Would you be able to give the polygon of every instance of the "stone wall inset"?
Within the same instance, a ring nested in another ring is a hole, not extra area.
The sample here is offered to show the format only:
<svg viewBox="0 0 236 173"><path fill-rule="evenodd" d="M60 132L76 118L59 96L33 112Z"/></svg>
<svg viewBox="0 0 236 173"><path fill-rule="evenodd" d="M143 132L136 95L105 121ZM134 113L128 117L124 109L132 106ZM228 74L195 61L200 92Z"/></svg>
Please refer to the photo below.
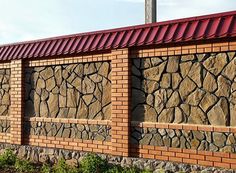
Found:
<svg viewBox="0 0 236 173"><path fill-rule="evenodd" d="M9 114L10 98L10 69L0 69L0 116L8 116Z"/></svg>
<svg viewBox="0 0 236 173"><path fill-rule="evenodd" d="M27 68L25 76L25 86L26 90L25 95L25 117L39 117L62 118L91 119L105 120L110 119L111 113L111 67L109 62L98 62L94 63L87 63L63 65Z"/></svg>
<svg viewBox="0 0 236 173"><path fill-rule="evenodd" d="M85 124L61 123L56 123L50 122L52 123L44 122L25 122L24 126L24 130L25 134L30 135L45 136L52 137L69 138L73 138L87 140L109 141L111 140L111 134L110 132L111 128L110 126L102 125L89 125Z"/></svg>
<svg viewBox="0 0 236 173"><path fill-rule="evenodd" d="M132 120L135 121L158 122L163 123L177 123L200 124L211 125L232 126L236 126L236 71L236 56L235 52L228 52L224 53L217 53L197 54L177 56L143 58L137 59L133 59L132 72Z"/></svg>
<svg viewBox="0 0 236 173"><path fill-rule="evenodd" d="M224 132L211 132L203 131L189 130L167 129L148 128L132 127L131 139L131 143L134 144L146 145L171 147L176 148L189 149L205 151L219 152L236 153L236 137L234 133Z"/></svg>

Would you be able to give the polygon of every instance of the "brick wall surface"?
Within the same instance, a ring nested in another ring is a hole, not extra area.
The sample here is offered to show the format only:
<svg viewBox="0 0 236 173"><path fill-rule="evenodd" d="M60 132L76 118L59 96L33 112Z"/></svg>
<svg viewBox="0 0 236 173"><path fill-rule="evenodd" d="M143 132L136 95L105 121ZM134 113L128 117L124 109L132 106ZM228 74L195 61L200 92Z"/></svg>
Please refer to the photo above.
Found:
<svg viewBox="0 0 236 173"><path fill-rule="evenodd" d="M142 58L158 56L164 56L183 55L201 53L212 53L234 51L236 50L236 42L224 42L220 43L205 44L182 46L175 46L164 48L157 48L135 49L131 50L127 49L113 50L110 52L98 54L73 57L63 57L46 59L26 60L14 60L0 64L0 68L11 68L10 89L11 95L10 97L11 103L9 114L9 118L0 118L10 121L10 133L0 133L0 142L16 144L26 144L35 146L39 146L51 148L58 148L109 154L121 156L130 156L179 162L209 166L223 167L236 169L236 157L234 152L230 152L225 150L217 151L201 150L168 146L161 146L137 143L133 144L130 143L131 137L131 131L133 127L147 129L149 128L171 130L175 129L182 130L187 130L209 132L230 133L234 136L236 129L230 126L226 127L214 125L199 125L152 122L131 122L131 67L132 58ZM25 106L24 105L24 76L26 67L35 67L57 65L93 62L100 62L103 61L111 61L111 67L112 71L111 76L111 103L112 107L110 120L91 120L44 117L24 117ZM88 140L63 137L48 136L29 134L23 134L23 126L24 122L55 123L71 123L89 125L87 124L107 125L111 125L111 141L101 141L90 138ZM235 146L235 141L231 143ZM135 116L139 116L138 112Z"/></svg>

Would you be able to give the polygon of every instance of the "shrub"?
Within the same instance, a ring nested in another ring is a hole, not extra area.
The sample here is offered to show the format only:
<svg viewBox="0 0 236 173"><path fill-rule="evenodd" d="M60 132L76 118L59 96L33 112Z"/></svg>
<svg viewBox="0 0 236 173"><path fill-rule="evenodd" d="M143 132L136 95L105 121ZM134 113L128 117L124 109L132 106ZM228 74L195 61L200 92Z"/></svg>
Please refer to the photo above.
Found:
<svg viewBox="0 0 236 173"><path fill-rule="evenodd" d="M46 164L42 164L44 165L41 167L41 173L52 173L52 169L50 165Z"/></svg>
<svg viewBox="0 0 236 173"><path fill-rule="evenodd" d="M102 158L94 154L89 154L84 158L83 158L80 164L80 166L81 172L86 173L101 173L106 172L106 170L108 167L107 161L102 159Z"/></svg>
<svg viewBox="0 0 236 173"><path fill-rule="evenodd" d="M15 166L15 168L18 172L23 173L25 172L30 173L34 171L34 167L28 160L24 160L16 159Z"/></svg>
<svg viewBox="0 0 236 173"><path fill-rule="evenodd" d="M0 168L3 168L9 166L13 166L15 164L16 160L16 156L11 149L6 149L4 153L1 155L0 156Z"/></svg>
<svg viewBox="0 0 236 173"><path fill-rule="evenodd" d="M53 169L53 173L77 173L79 172L77 168L73 167L71 167L68 165L66 163L64 159L60 159L56 165L54 165Z"/></svg>

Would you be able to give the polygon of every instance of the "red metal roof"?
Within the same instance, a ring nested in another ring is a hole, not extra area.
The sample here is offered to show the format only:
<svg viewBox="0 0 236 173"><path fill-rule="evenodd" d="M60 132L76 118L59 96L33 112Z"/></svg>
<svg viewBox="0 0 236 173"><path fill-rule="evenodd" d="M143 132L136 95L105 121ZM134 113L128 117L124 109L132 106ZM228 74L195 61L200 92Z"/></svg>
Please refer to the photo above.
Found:
<svg viewBox="0 0 236 173"><path fill-rule="evenodd" d="M191 41L205 41L213 39L224 39L236 37L236 10L231 12L219 13L217 14L195 17L156 23L134 26L116 29L93 32L78 34L64 36L44 39L25 42L4 45L0 46L0 60L22 59L27 58L34 58L63 55L69 55L88 52L115 49L120 48L155 45L164 45L170 43L183 43Z"/></svg>

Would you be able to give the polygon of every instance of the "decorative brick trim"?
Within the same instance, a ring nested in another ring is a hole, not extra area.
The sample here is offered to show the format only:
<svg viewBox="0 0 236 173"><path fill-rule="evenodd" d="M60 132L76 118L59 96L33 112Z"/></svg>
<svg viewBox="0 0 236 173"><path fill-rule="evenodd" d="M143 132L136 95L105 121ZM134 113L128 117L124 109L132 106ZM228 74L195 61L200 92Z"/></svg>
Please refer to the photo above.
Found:
<svg viewBox="0 0 236 173"><path fill-rule="evenodd" d="M181 55L187 54L204 53L230 51L235 51L236 49L236 42L234 41L230 42L215 43L205 44L199 44L197 45L195 44L187 46L180 46L176 47L176 46L164 48L160 48L144 49L135 49L131 51L131 58L154 57L152 56L162 56Z"/></svg>
<svg viewBox="0 0 236 173"><path fill-rule="evenodd" d="M0 69L6 69L11 67L11 63L9 62L5 62L7 63L1 63L0 65Z"/></svg>
<svg viewBox="0 0 236 173"><path fill-rule="evenodd" d="M167 123L161 123L143 122L138 122L132 121L131 124L131 126L145 128L150 128L173 129L193 130L205 131L212 132L230 132L235 133L236 131L236 127L231 127L217 126L205 125L201 125L183 124L177 124L171 123L173 124Z"/></svg>
<svg viewBox="0 0 236 173"><path fill-rule="evenodd" d="M129 57L129 53L128 49L119 49L121 50L116 50L112 51L112 107L112 154L115 155L124 156L128 156L129 154L129 141L128 139L130 135L130 124L129 126L131 111L130 113L131 89L131 82L130 77L131 79L130 73L131 63Z"/></svg>
<svg viewBox="0 0 236 173"><path fill-rule="evenodd" d="M10 140L11 134L9 133L0 133L0 142L3 143L9 143L12 141Z"/></svg>
<svg viewBox="0 0 236 173"><path fill-rule="evenodd" d="M110 154L111 150L111 142L99 141L91 140L87 140L68 138L48 137L44 136L40 136L30 135L29 138L25 138L24 140L24 144L35 146L45 147L52 148L59 148L64 149L81 151L92 152L101 153Z"/></svg>
<svg viewBox="0 0 236 173"><path fill-rule="evenodd" d="M201 166L206 166L223 167L229 169L235 169L236 167L235 165L236 161L236 154L232 154L221 152L200 151L194 150L175 148L161 147L145 145L140 146L134 145L132 145L132 147L131 151L132 155L130 156L134 156L149 159L154 159L170 161L185 163L203 165Z"/></svg>
<svg viewBox="0 0 236 173"><path fill-rule="evenodd" d="M59 118L51 118L37 117L33 117L29 118L25 117L24 120L24 121L29 122L48 122L65 123L69 123L80 124L97 125L111 125L111 121L109 120L97 120L81 119L75 119Z"/></svg>
<svg viewBox="0 0 236 173"><path fill-rule="evenodd" d="M24 86L23 77L23 65L22 60L14 60L16 61L11 61L11 81L10 79L11 87L11 100L10 114L11 120L11 143L14 144L22 144L22 135L23 115L23 111L24 107L23 100L23 90Z"/></svg>
<svg viewBox="0 0 236 173"><path fill-rule="evenodd" d="M102 54L88 55L84 56L66 57L59 58L47 59L43 59L43 56L42 59L32 60L28 61L28 63L24 66L29 67L33 67L42 66L53 65L70 64L76 63L93 62L106 61L110 61L111 59L111 54L107 53L106 54Z"/></svg>

